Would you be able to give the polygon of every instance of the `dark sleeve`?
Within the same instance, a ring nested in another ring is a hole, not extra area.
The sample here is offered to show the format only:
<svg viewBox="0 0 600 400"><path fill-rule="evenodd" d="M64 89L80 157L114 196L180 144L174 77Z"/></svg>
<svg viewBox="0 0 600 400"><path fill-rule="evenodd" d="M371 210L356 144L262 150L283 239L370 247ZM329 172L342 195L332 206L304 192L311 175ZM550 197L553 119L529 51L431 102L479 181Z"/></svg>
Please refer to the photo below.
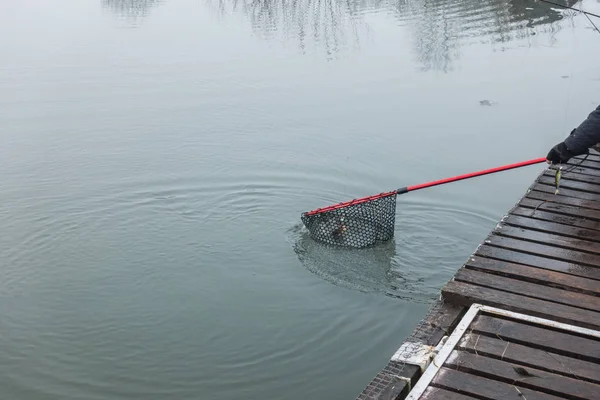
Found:
<svg viewBox="0 0 600 400"><path fill-rule="evenodd" d="M600 106L598 106L575 130L564 142L569 150L576 155L586 153L589 148L599 143L600 143Z"/></svg>

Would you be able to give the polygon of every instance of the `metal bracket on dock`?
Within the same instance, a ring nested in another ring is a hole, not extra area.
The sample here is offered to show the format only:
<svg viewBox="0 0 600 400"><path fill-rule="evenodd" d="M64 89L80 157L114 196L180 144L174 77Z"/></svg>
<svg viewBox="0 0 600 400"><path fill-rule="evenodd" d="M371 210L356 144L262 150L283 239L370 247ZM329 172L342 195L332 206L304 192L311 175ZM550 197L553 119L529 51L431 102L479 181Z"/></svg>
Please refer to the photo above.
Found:
<svg viewBox="0 0 600 400"><path fill-rule="evenodd" d="M425 370L436 356L441 348L446 342L447 336L445 336L437 346L431 346L418 342L404 342L392 357L391 361L418 366L423 373Z"/></svg>

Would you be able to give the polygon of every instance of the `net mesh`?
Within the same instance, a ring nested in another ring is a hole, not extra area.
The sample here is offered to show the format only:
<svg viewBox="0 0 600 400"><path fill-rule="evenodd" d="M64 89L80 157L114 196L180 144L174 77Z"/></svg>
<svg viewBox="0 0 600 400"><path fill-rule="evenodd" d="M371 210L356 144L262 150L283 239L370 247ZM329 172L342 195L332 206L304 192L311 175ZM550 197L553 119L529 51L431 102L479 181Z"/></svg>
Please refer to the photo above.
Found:
<svg viewBox="0 0 600 400"><path fill-rule="evenodd" d="M302 221L315 241L336 246L359 248L368 247L392 239L394 235L396 203L396 193L386 195L365 201L355 203L351 202L341 207L333 207L321 212L302 214Z"/></svg>

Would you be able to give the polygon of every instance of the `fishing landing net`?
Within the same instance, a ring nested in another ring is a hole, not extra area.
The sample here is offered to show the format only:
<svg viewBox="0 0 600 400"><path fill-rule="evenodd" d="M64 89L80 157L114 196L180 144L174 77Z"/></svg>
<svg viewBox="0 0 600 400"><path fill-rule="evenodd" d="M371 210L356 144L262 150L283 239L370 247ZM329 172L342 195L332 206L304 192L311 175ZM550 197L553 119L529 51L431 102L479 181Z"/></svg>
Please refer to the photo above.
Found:
<svg viewBox="0 0 600 400"><path fill-rule="evenodd" d="M326 244L345 247L360 248L372 246L392 239L394 235L397 190L373 196L355 200L303 213L300 218L314 240Z"/></svg>
<svg viewBox="0 0 600 400"><path fill-rule="evenodd" d="M448 183L539 163L546 163L545 157L515 163L416 185L404 187L397 190L314 210L302 214L301 218L310 235L315 241L331 245L359 248L372 246L392 239L394 235L396 202L396 197L401 194Z"/></svg>

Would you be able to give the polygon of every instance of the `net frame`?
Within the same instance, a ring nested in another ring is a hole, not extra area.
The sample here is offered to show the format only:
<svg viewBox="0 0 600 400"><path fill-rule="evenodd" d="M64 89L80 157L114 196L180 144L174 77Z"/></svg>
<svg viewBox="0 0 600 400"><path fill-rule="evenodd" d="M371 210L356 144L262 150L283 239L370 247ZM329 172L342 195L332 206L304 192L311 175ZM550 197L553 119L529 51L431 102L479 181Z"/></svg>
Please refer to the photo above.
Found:
<svg viewBox="0 0 600 400"><path fill-rule="evenodd" d="M361 248L370 247L391 240L394 236L395 227L396 199L399 191L392 191L347 202L315 210L302 214L301 218L311 237L316 241L328 245L355 248Z"/></svg>

